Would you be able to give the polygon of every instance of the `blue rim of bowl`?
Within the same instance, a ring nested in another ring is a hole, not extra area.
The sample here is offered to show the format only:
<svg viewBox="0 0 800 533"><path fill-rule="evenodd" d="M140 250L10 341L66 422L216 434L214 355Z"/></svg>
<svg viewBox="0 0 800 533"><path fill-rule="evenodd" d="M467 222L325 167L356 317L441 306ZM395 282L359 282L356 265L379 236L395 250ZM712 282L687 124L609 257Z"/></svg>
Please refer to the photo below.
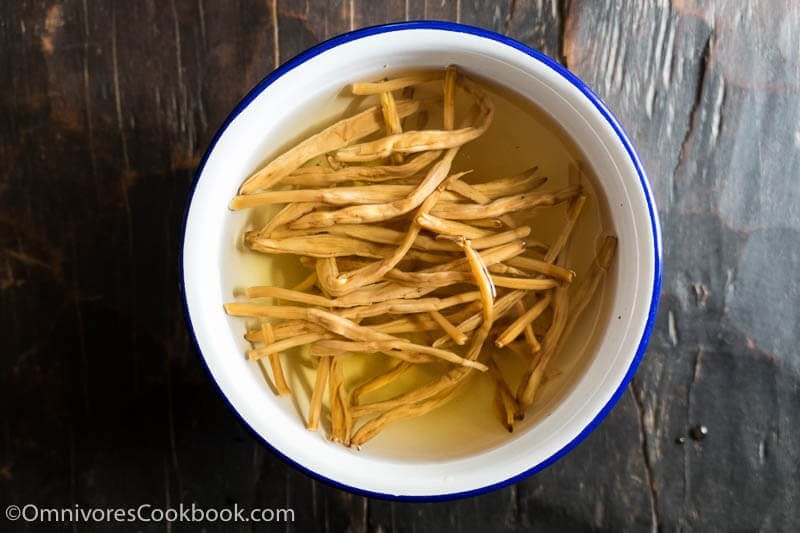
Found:
<svg viewBox="0 0 800 533"><path fill-rule="evenodd" d="M288 60L260 81L238 104L221 125L201 160L191 185L183 217L179 279L183 307L192 340L201 357L207 373L230 408L250 432L287 463L308 475L332 486L365 496L398 501L432 502L449 500L483 494L518 482L546 468L568 453L589 435L603 420L621 397L636 371L643 357L655 324L660 295L662 271L660 225L653 195L639 157L617 119L594 92L580 79L550 57L518 41L489 30L453 22L420 20L379 25L355 30L326 40ZM221 136L232 122L255 98L280 77L312 58L345 43L374 35L405 30L437 30L468 34L492 40L521 51L549 67L566 79L586 96L613 129L629 156L638 174L648 207L655 254L655 273L650 307L646 324L634 358L626 374L611 398L585 428L561 449L540 463L508 479L466 491L429 495L400 495L370 491L348 485L326 477L309 469L281 452L255 430L233 406L225 393L216 381L200 348L188 308L184 278L184 245L188 215L197 184L210 154Z"/></svg>

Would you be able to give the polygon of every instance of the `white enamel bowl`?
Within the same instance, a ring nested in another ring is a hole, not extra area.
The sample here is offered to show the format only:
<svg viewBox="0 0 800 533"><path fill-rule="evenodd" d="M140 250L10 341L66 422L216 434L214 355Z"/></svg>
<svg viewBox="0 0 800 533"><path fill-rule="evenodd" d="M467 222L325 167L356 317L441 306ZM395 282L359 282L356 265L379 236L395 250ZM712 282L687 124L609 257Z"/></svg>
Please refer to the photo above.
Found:
<svg viewBox="0 0 800 533"><path fill-rule="evenodd" d="M620 397L641 359L655 319L660 285L660 237L657 213L644 171L628 138L610 112L582 82L551 59L501 35L466 26L440 22L411 22L363 29L326 41L282 65L250 92L225 121L200 166L186 213L182 263L183 284L188 320L209 373L241 421L276 452L301 469L328 482L365 494L404 499L436 499L470 495L512 483L555 462L592 431ZM357 452L329 442L320 434L307 431L292 401L274 396L256 365L244 359L243 323L224 314L223 303L232 299L239 252L235 250L236 237L247 222L245 214L229 212L227 205L244 178L266 159L279 153L310 126L328 120L343 87L353 81L379 78L392 72L425 67L443 67L451 63L510 89L546 110L577 146L598 177L611 227L620 240L616 258L606 281L598 326L591 333L589 356L580 373L555 394L546 411L526 418L512 435L486 432L490 437L482 438L480 416L449 428L435 427L409 438L390 437Z"/></svg>

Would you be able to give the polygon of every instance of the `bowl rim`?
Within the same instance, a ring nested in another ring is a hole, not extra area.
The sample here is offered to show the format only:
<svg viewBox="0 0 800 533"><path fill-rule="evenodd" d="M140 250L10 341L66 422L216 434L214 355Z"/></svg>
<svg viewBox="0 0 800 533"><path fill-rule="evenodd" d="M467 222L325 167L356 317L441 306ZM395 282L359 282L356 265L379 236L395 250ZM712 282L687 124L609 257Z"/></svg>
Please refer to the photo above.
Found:
<svg viewBox="0 0 800 533"><path fill-rule="evenodd" d="M662 244L660 223L654 197L643 166L637 152L617 119L596 94L578 77L552 58L512 38L487 29L459 23L435 20L415 20L375 25L350 31L325 40L284 62L257 83L237 104L220 125L200 161L189 189L183 215L179 256L179 290L188 331L206 372L229 408L248 431L286 463L304 473L331 486L365 496L395 501L427 502L444 501L484 494L516 483L550 466L582 442L605 418L621 397L634 375L644 355L655 324L660 297L662 278ZM374 35L409 30L434 30L468 34L498 42L522 52L553 70L579 90L609 124L627 153L637 173L647 206L653 239L654 261L654 276L648 316L635 355L618 387L597 414L575 437L545 460L507 479L469 490L429 495L402 495L372 491L349 485L322 475L291 458L277 449L248 423L233 405L212 374L205 355L200 347L189 310L185 284L185 245L188 217L198 183L209 157L223 134L244 109L259 95L282 76L309 60L340 45Z"/></svg>

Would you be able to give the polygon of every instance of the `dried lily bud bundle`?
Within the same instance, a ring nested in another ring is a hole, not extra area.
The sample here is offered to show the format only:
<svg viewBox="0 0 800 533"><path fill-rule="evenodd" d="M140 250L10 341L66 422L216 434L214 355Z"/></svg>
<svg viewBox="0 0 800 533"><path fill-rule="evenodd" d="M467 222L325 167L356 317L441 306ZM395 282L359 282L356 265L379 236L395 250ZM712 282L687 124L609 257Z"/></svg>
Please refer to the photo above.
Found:
<svg viewBox="0 0 800 533"><path fill-rule="evenodd" d="M324 128L273 159L246 179L230 204L231 210L260 209L270 205L282 207L264 224L244 233L243 244L254 253L296 258L305 279L294 286L256 285L244 288L241 300L225 304L227 314L250 320L245 338L252 346L246 356L264 365L278 394L302 394L282 366L291 358L314 368L304 423L311 431L323 427L331 441L359 448L392 421L420 416L446 404L478 375L491 381L499 423L510 432L535 400L549 365L592 298L613 258L617 239L606 236L587 273L577 273L570 266L566 251L589 194L580 184L552 187L534 166L512 176L476 176L458 159L461 149L486 134L493 122L496 106L485 89L453 65L442 71L421 72L386 80L352 84L353 95L366 95L371 106ZM522 215L540 209L560 209L564 220L554 239ZM516 394L496 359L500 349L523 359L528 369L519 379ZM388 364L364 377L347 371L353 361L376 358ZM438 93L435 98L413 98L423 86ZM406 379L423 366L428 377L422 381ZM427 124L434 111L441 114L440 124Z"/></svg>

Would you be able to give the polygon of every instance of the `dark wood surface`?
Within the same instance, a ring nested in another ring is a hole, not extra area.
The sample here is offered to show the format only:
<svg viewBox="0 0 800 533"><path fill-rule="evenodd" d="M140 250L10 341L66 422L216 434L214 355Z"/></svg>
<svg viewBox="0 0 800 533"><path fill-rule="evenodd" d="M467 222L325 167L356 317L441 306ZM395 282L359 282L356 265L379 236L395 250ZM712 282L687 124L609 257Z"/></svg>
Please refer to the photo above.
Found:
<svg viewBox="0 0 800 533"><path fill-rule="evenodd" d="M0 505L165 506L196 502L199 506L292 507L294 524L269 524L255 530L396 531L711 530L792 531L800 530L800 283L800 6L791 0L753 2L676 0L670 2L550 1L404 1L194 0L134 1L1 1L0 7ZM215 390L188 336L178 289L178 257L183 210L196 166L222 120L244 94L276 65L323 39L356 27L411 18L458 20L505 33L555 57L583 79L609 104L633 139L650 174L663 224L665 265L662 306L647 356L631 386L605 422L570 454L545 471L508 488L477 497L445 503L395 503L359 497L324 485L282 463L241 425ZM676 443L696 423L709 427L705 440ZM163 523L128 525L124 529L171 530ZM41 527L2 520L1 531ZM78 524L75 529L105 530L108 525ZM197 526L173 523L173 530L197 530Z"/></svg>

